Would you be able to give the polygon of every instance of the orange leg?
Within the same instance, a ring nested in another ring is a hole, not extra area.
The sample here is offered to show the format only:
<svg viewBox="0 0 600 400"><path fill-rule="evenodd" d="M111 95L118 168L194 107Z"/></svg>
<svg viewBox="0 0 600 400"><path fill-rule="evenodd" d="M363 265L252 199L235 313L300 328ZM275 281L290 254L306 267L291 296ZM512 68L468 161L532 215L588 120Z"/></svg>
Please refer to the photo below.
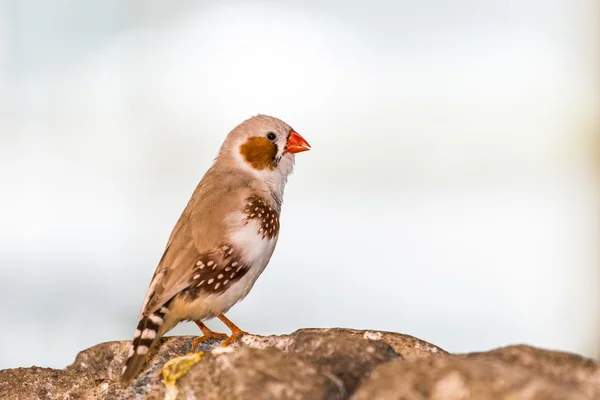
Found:
<svg viewBox="0 0 600 400"><path fill-rule="evenodd" d="M243 331L227 318L222 314L217 315L217 317L232 331L231 336L225 340L222 344L223 347L226 347L232 343L238 338L242 335L248 333Z"/></svg>
<svg viewBox="0 0 600 400"><path fill-rule="evenodd" d="M229 338L227 337L229 336L223 333L214 332L210 329L204 324L200 321L194 321L197 325L203 332L203 336L195 338L192 342L192 353L198 345L198 344L204 341L211 339L215 339L220 340Z"/></svg>

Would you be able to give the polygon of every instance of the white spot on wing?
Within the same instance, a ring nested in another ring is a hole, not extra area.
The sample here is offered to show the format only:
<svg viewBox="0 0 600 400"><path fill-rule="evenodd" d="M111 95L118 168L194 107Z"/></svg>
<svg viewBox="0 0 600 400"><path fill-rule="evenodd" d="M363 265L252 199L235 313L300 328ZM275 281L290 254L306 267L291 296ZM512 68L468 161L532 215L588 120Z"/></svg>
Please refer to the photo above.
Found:
<svg viewBox="0 0 600 400"><path fill-rule="evenodd" d="M226 312L232 306L247 295L258 277L262 272L270 259L277 241L277 236L271 238L263 237L258 231L264 231L260 220L254 219L246 220L247 214L243 212L238 212L227 215L226 222L228 226L229 242L236 251L235 265L232 261L231 266L238 269L226 274L228 279L227 290L221 293L202 300L202 304L206 304L213 314ZM245 275L240 276L242 268ZM210 306L206 301L210 300Z"/></svg>

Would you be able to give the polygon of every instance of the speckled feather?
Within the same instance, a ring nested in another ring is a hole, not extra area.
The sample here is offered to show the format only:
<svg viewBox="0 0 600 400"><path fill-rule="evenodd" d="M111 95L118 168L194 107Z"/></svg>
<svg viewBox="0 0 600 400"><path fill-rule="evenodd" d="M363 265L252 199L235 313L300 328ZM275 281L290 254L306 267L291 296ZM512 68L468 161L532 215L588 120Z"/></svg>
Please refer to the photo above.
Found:
<svg viewBox="0 0 600 400"><path fill-rule="evenodd" d="M278 211L270 206L268 202L259 197L254 196L247 199L247 204L244 210L247 216L246 219L246 223L255 220L259 221L260 227L256 233L264 238L272 238L278 235L279 231L279 215Z"/></svg>
<svg viewBox="0 0 600 400"><path fill-rule="evenodd" d="M294 154L283 154L291 128L280 120L265 116L256 116L242 123L228 135L213 165L196 188L172 232L164 252L150 284L140 315L139 323L122 379L122 384L127 384L140 370L150 349L158 339L178 323L185 320L203 320L223 313L246 296L268 263L276 244L279 230L279 216L284 187L294 163ZM267 132L276 132L277 140L272 143L264 138Z"/></svg>

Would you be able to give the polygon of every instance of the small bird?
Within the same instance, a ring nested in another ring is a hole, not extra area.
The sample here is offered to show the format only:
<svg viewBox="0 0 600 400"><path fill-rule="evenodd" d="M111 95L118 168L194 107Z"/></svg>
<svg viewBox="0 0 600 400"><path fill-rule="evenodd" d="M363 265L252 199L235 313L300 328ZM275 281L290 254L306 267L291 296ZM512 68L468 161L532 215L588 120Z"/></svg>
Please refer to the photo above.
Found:
<svg viewBox="0 0 600 400"><path fill-rule="evenodd" d="M150 351L162 336L181 321L194 321L204 334L192 341L192 351L201 342L212 338L225 339L222 345L227 346L245 333L223 315L232 307L246 296L270 260L278 239L282 199L288 176L293 170L295 153L310 150L308 142L280 119L264 115L257 115L241 123L228 134L214 162L197 186L170 235L165 250L153 276L143 303L130 352L122 373L121 382L125 387L135 378L142 368ZM201 322L216 316L231 330L231 335L214 332Z"/></svg>

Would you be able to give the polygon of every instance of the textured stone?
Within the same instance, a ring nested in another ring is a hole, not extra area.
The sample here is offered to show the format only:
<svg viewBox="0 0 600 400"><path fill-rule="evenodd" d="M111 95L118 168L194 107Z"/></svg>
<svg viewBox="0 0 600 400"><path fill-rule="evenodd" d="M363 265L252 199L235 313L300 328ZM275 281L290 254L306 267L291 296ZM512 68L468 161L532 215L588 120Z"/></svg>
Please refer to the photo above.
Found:
<svg viewBox="0 0 600 400"><path fill-rule="evenodd" d="M306 329L297 331L290 335L262 337L253 335L249 335L241 338L236 346L242 346L261 349L266 348L275 348L295 355L318 366L341 379L348 391L352 392L361 380L365 377L378 365L400 357L385 341L365 339L358 331L342 329Z"/></svg>
<svg viewBox="0 0 600 400"><path fill-rule="evenodd" d="M316 366L306 362L297 357L289 355L275 349L262 349L237 348L208 354L206 358L194 366L187 375L177 382L177 386L179 394L177 399L184 399L195 398L194 395L203 394L202 398L208 400L235 399L323 399L340 400L345 397L345 389L339 380L334 377L323 372Z"/></svg>
<svg viewBox="0 0 600 400"><path fill-rule="evenodd" d="M102 399L104 393L110 384L101 379L97 379L92 375L75 373L67 371L36 367L8 369L0 371L0 399L5 400L11 399L28 400L51 399Z"/></svg>
<svg viewBox="0 0 600 400"><path fill-rule="evenodd" d="M516 345L501 348L486 352L471 353L464 356L473 359L492 359L499 360L526 368L530 371L542 374L556 382L577 386L581 391L594 398L600 398L600 362L575 354L541 349L525 345Z"/></svg>
<svg viewBox="0 0 600 400"><path fill-rule="evenodd" d="M556 383L544 375L520 366L493 359L473 359L451 356L446 356L407 362L395 360L376 368L352 396L351 400L494 400L502 399L513 400L580 400L591 399L575 386Z"/></svg>
<svg viewBox="0 0 600 400"><path fill-rule="evenodd" d="M312 328L298 330L290 335L266 336L249 335L243 337L240 342L240 345L257 347L275 347L280 349L284 349L288 346L288 342L297 335L311 332L321 334L326 333L338 336L361 338L367 340L380 341L388 345L399 355L408 361L440 355L445 355L449 353L437 346L409 335L391 332L374 330L361 330L342 328L326 328L324 329Z"/></svg>
<svg viewBox="0 0 600 400"><path fill-rule="evenodd" d="M572 354L544 350L526 346L512 346L479 353L452 355L434 345L411 336L388 332L337 329L303 329L288 335L272 336L245 335L228 349L220 348L220 341L210 340L200 344L197 350L205 353L201 356L190 356L192 336L164 338L134 382L125 389L120 386L119 378L131 341L102 343L79 353L72 365L63 370L34 367L0 371L0 400L59 399L141 400L210 399L307 399L314 400L363 399L434 400L507 399L511 400L600 399L600 366L598 362ZM162 368L168 362L169 368L165 385Z"/></svg>
<svg viewBox="0 0 600 400"><path fill-rule="evenodd" d="M118 382L131 345L131 341L115 342L102 343L80 352L73 363L65 369L68 371L90 373L99 378ZM159 345L150 353L148 361L135 382L147 379L147 375L159 368L169 359L191 352L191 342L194 337L190 336L183 336L181 337L170 337L162 338ZM198 347L200 351L204 350L209 351L220 342L212 340Z"/></svg>

